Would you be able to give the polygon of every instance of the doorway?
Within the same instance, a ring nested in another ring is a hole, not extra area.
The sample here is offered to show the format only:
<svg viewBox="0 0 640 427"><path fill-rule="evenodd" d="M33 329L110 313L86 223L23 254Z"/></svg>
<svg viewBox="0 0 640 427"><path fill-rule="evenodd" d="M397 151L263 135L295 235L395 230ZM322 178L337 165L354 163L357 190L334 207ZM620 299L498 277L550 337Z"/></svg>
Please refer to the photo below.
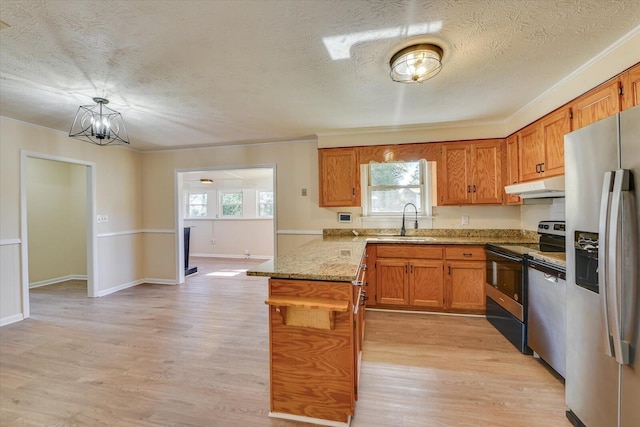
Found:
<svg viewBox="0 0 640 427"><path fill-rule="evenodd" d="M95 164L78 160L25 151L21 151L21 201L22 285L23 305L22 309L24 318L30 317L30 289L38 288L65 282L75 282L75 286L86 281L86 296L97 297L97 284L95 278L97 245L94 221L95 215Z"/></svg>
<svg viewBox="0 0 640 427"><path fill-rule="evenodd" d="M203 169L176 170L176 235L177 283L184 283L185 276L197 269L197 265L190 265L188 255L199 257L237 258L261 260L272 259L276 253L276 165L261 165L248 167L214 167Z"/></svg>

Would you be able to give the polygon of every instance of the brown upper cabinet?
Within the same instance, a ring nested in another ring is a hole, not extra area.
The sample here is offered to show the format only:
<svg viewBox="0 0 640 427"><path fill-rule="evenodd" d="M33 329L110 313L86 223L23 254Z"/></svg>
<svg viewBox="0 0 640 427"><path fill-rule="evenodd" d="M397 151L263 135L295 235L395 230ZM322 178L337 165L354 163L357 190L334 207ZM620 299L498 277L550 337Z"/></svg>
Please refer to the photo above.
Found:
<svg viewBox="0 0 640 427"><path fill-rule="evenodd" d="M519 155L518 151L519 143L519 135L517 132L506 139L506 159L507 157L506 177L504 182L504 186L520 183L519 172ZM505 204L509 205L522 204L522 199L517 195L513 194L505 195Z"/></svg>
<svg viewBox="0 0 640 427"><path fill-rule="evenodd" d="M502 160L502 148L504 140L500 139L467 142L447 143L441 145L442 153L442 161L438 168L439 174L438 180L441 193L439 197L440 205L491 204L501 204L503 199Z"/></svg>
<svg viewBox="0 0 640 427"><path fill-rule="evenodd" d="M519 181L522 182L564 174L564 134L571 132L570 110L566 106L549 114L518 132L519 142Z"/></svg>
<svg viewBox="0 0 640 427"><path fill-rule="evenodd" d="M319 206L324 207L337 207L360 206L360 179L359 166L357 152L356 148L334 148L330 149L318 149L319 167Z"/></svg>
<svg viewBox="0 0 640 427"><path fill-rule="evenodd" d="M620 97L620 78L616 77L588 92L576 99L570 103L573 119L573 130L577 130L590 124L620 112L620 106L621 102Z"/></svg>
<svg viewBox="0 0 640 427"><path fill-rule="evenodd" d="M623 110L631 108L640 104L640 64L639 64L622 74L621 78L622 90L622 108Z"/></svg>

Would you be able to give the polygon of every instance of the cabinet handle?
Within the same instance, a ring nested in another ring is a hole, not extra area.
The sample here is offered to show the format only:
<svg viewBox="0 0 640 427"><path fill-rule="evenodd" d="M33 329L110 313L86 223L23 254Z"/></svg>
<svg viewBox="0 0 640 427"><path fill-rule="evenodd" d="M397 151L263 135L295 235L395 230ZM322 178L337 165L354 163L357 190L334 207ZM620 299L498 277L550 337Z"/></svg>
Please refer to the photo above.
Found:
<svg viewBox="0 0 640 427"><path fill-rule="evenodd" d="M544 167L545 163L544 162L539 165L541 166L540 169L541 173L544 173L545 171Z"/></svg>
<svg viewBox="0 0 640 427"><path fill-rule="evenodd" d="M473 185L473 193L476 193L476 185Z"/></svg>
<svg viewBox="0 0 640 427"><path fill-rule="evenodd" d="M467 190L468 193L471 193L471 187L472 186L468 185Z"/></svg>
<svg viewBox="0 0 640 427"><path fill-rule="evenodd" d="M536 164L536 173L540 173L540 164Z"/></svg>
<svg viewBox="0 0 640 427"><path fill-rule="evenodd" d="M411 266L411 271L412 275L414 271L414 267L412 264Z"/></svg>
<svg viewBox="0 0 640 427"><path fill-rule="evenodd" d="M408 267L409 266L405 265L405 274L409 273L408 272Z"/></svg>
<svg viewBox="0 0 640 427"><path fill-rule="evenodd" d="M352 196L355 196L355 188L352 188Z"/></svg>
<svg viewBox="0 0 640 427"><path fill-rule="evenodd" d="M468 257L472 257L472 253L463 253L463 256Z"/></svg>
<svg viewBox="0 0 640 427"><path fill-rule="evenodd" d="M451 275L451 268L452 267L448 266L448 274Z"/></svg>

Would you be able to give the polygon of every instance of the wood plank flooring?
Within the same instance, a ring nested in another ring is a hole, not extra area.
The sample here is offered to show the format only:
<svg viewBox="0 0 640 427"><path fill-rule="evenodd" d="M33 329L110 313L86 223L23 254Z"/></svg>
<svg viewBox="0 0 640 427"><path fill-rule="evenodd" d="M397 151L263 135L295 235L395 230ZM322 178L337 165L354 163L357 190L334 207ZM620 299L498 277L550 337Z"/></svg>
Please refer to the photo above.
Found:
<svg viewBox="0 0 640 427"><path fill-rule="evenodd" d="M0 328L0 426L301 426L307 424L268 418L269 390L267 291L267 279L248 277L243 272L258 261L194 258L200 272L179 286L142 285L97 299L87 298L84 282L71 282L34 289L30 294L32 318ZM562 383L540 362L518 353L485 319L376 312L367 312L360 390L352 427L420 426L520 426L527 427L570 426L564 415L564 389Z"/></svg>

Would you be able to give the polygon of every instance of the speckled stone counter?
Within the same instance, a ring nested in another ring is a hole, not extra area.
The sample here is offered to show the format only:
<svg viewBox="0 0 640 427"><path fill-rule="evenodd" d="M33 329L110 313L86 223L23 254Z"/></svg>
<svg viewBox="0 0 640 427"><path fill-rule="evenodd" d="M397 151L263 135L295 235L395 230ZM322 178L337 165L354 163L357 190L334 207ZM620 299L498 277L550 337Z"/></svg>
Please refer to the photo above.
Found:
<svg viewBox="0 0 640 427"><path fill-rule="evenodd" d="M361 258L367 243L384 244L466 245L483 245L489 243L507 244L530 243L538 242L537 232L518 230L471 230L463 229L407 230L407 237L399 237L399 229L355 229L356 234L350 229L326 229L323 234L323 238L315 240L297 248L292 252L277 256L274 260L265 262L247 271L248 276L262 276L281 279L291 279L346 282L356 280Z"/></svg>
<svg viewBox="0 0 640 427"><path fill-rule="evenodd" d="M542 260L561 267L566 268L566 254L557 252L547 252L543 253L538 251L533 250L528 253L532 258Z"/></svg>
<svg viewBox="0 0 640 427"><path fill-rule="evenodd" d="M363 253L366 246L366 240L362 238L335 238L333 239L317 239L297 248L292 252L277 256L274 260L263 263L249 270L246 274L250 276L263 276L282 279L293 279L349 282L355 280Z"/></svg>

